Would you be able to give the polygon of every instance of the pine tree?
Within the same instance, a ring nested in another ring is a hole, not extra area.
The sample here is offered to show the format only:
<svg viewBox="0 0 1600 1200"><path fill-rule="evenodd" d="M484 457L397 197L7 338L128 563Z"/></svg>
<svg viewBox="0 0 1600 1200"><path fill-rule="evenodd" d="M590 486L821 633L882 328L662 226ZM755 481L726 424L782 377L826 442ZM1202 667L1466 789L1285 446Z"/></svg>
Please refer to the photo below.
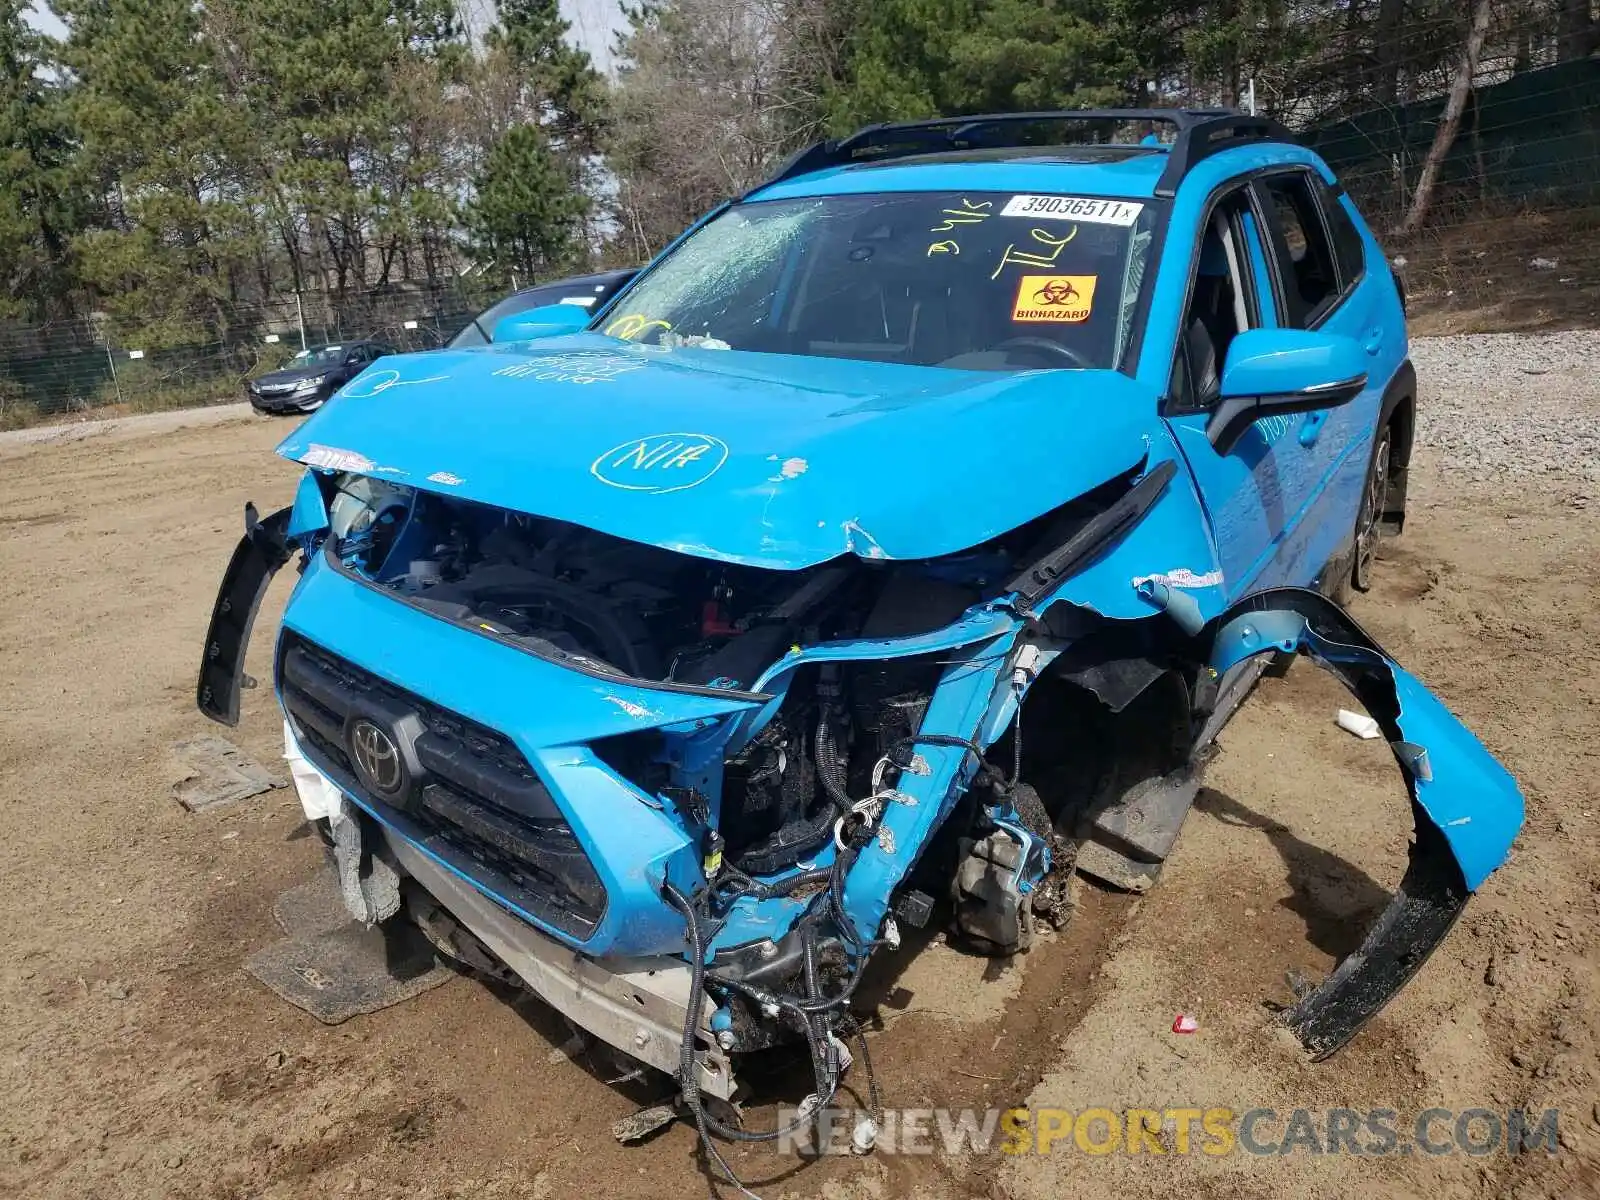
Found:
<svg viewBox="0 0 1600 1200"><path fill-rule="evenodd" d="M226 53L237 74L243 103L260 132L259 168L261 196L290 261L293 287L325 293L336 308L351 294L387 280L397 254L415 243L421 230L433 228L448 209L428 185L449 186L437 178L442 134L436 112L465 54L449 0L232 0Z"/></svg>
<svg viewBox="0 0 1600 1200"><path fill-rule="evenodd" d="M568 170L539 125L530 123L512 128L491 151L475 182L475 195L467 210L469 227L480 259L493 265L496 272L525 284L546 276L572 255L579 222L589 208L586 196L572 185Z"/></svg>
<svg viewBox="0 0 1600 1200"><path fill-rule="evenodd" d="M1177 31L1199 4L1175 4L1158 0L910 0L838 0L852 11L845 69L830 89L830 124L836 132L846 132L866 122L990 111L1024 111L1143 103L1145 84L1165 78L1180 59Z"/></svg>
<svg viewBox="0 0 1600 1200"><path fill-rule="evenodd" d="M606 101L604 81L594 69L588 53L570 42L570 25L560 15L558 0L502 0L498 7L498 24L489 31L485 40L491 52L501 52L520 85L529 118L539 122L557 148L582 156L596 151Z"/></svg>
<svg viewBox="0 0 1600 1200"><path fill-rule="evenodd" d="M256 230L237 173L242 132L248 129L222 78L200 25L200 11L188 0L59 0L56 9L69 28L61 59L74 78L69 111L82 140L81 165L102 209L99 227L80 236L76 246L84 280L125 327L137 326L146 345L193 340L228 324L227 307L252 256Z"/></svg>
<svg viewBox="0 0 1600 1200"><path fill-rule="evenodd" d="M59 87L42 76L47 64L47 45L25 22L21 0L0 0L0 316L52 317L66 314L72 283L69 244L84 215L72 175L73 149Z"/></svg>
<svg viewBox="0 0 1600 1200"><path fill-rule="evenodd" d="M605 85L586 52L571 43L556 0L502 0L498 23L485 37L486 55L478 75L489 91L496 85L510 97L487 132L482 165L474 180L475 196L464 209L475 257L501 278L526 282L587 256L582 223L592 208L587 197L598 190L596 156L601 144L607 99Z"/></svg>

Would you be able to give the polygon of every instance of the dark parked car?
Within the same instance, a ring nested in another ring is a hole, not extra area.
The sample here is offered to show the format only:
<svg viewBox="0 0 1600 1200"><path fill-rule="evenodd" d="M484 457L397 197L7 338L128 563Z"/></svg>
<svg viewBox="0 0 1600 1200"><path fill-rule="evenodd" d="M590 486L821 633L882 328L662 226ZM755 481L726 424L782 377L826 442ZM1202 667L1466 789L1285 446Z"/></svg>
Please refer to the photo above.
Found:
<svg viewBox="0 0 1600 1200"><path fill-rule="evenodd" d="M635 267L557 280L517 291L494 304L456 334L447 345L448 350L481 346L490 343L496 322L508 316L545 305L568 304L594 311L610 299L638 273Z"/></svg>
<svg viewBox="0 0 1600 1200"><path fill-rule="evenodd" d="M353 341L313 347L301 351L282 369L267 373L247 383L250 402L256 411L266 414L291 414L309 412L319 407L340 388L380 357L397 353L393 347L374 341Z"/></svg>

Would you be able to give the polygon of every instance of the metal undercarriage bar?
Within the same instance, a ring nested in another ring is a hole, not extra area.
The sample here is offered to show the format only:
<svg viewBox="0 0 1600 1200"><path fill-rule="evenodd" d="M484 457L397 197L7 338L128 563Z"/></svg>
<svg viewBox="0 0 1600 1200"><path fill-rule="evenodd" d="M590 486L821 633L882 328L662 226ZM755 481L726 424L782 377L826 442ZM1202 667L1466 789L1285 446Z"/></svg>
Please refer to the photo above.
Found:
<svg viewBox="0 0 1600 1200"><path fill-rule="evenodd" d="M689 966L681 960L663 957L627 959L605 966L558 943L526 924L400 837L384 831L381 835L405 872L497 956L534 993L581 1028L648 1065L675 1077L678 1071L690 981ZM727 1101L736 1087L729 1057L718 1048L709 1029L712 1001L702 998L700 1090Z"/></svg>

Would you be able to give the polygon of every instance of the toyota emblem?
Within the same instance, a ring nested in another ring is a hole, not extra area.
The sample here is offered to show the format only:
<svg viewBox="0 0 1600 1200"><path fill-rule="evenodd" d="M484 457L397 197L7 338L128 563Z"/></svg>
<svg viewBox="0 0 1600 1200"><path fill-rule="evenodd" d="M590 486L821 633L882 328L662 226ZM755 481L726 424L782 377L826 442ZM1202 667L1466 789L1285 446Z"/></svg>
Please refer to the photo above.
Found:
<svg viewBox="0 0 1600 1200"><path fill-rule="evenodd" d="M380 792L391 795L399 789L404 778L399 751L391 737L382 729L370 721L362 719L356 722L351 731L350 744L355 763L369 784Z"/></svg>

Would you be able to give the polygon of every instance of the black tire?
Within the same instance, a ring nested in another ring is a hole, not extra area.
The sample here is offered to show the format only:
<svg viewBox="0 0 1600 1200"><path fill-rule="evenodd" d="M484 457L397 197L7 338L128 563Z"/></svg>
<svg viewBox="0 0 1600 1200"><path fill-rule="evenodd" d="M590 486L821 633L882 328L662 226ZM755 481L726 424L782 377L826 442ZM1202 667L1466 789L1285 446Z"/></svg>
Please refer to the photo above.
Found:
<svg viewBox="0 0 1600 1200"><path fill-rule="evenodd" d="M1362 501L1356 520L1350 577L1350 583L1357 591L1366 592L1372 587L1374 565L1387 507L1393 449L1393 423L1388 421L1377 432L1362 495Z"/></svg>

